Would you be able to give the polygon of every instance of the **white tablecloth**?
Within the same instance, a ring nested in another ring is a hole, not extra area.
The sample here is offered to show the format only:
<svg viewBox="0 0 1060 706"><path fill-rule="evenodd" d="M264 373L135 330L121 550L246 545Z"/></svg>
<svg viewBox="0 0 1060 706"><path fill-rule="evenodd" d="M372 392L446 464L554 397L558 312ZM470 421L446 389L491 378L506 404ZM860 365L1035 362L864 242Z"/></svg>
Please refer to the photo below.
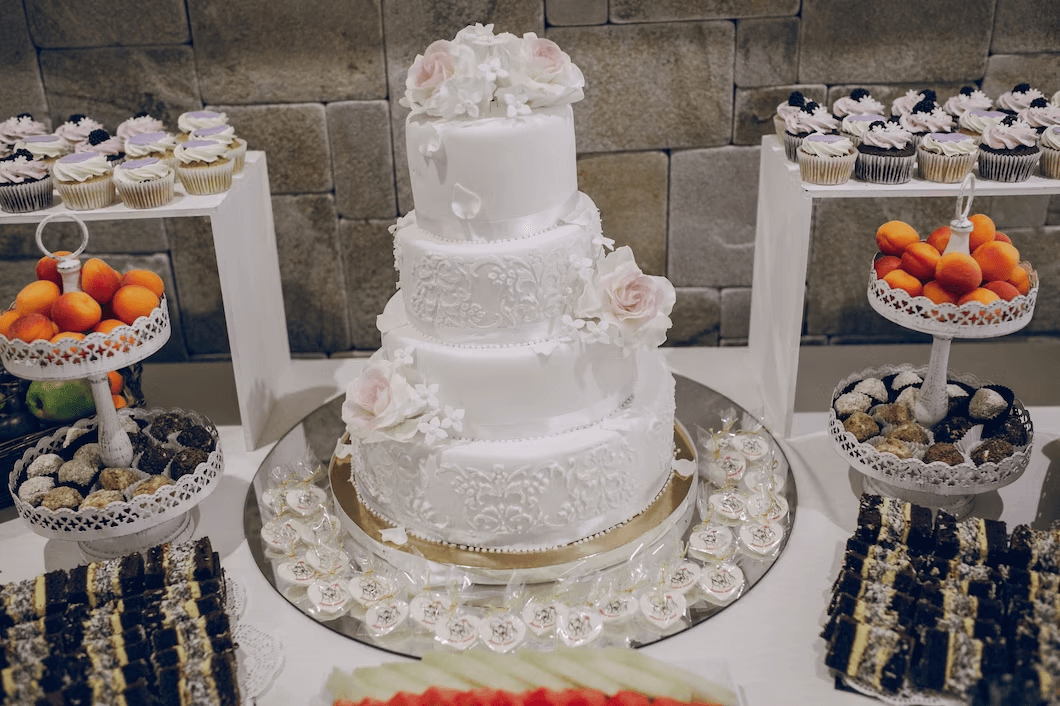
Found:
<svg viewBox="0 0 1060 706"><path fill-rule="evenodd" d="M797 514L788 546L768 575L737 603L699 626L644 649L648 654L712 677L727 676L749 706L781 704L845 705L869 702L862 697L837 691L823 661L824 642L818 637L831 586L840 566L843 543L855 527L860 478L835 452L826 433L826 414L797 414L793 439L783 444L799 490ZM248 592L245 620L280 639L285 665L268 692L257 702L263 706L305 703L319 691L332 668L352 669L402 658L364 646L311 621L275 592L256 567L243 534L243 505L250 482L269 449L246 452L241 427L229 426L220 429L226 474L217 489L200 504L196 536L210 535L226 569ZM974 514L1005 520L1011 525L1031 521L1038 515L1056 517L1060 510L1060 407L1030 408L1036 431L1033 459L1023 477L1014 484L980 498ZM70 543L38 537L19 518L0 524L0 583L21 580L55 568L68 568L80 562L76 547Z"/></svg>

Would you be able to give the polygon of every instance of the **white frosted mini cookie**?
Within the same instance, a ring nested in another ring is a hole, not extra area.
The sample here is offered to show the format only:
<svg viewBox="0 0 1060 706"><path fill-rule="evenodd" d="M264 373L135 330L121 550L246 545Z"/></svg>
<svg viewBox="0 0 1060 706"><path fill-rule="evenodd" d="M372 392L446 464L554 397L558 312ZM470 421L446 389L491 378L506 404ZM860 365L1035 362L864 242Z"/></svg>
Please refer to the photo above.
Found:
<svg viewBox="0 0 1060 706"><path fill-rule="evenodd" d="M779 523L772 521L757 521L743 525L739 531L741 540L748 551L756 555L766 556L774 552L784 538L784 529Z"/></svg>
<svg viewBox="0 0 1060 706"><path fill-rule="evenodd" d="M701 572L699 565L690 561L683 561L669 575L666 586L669 590L684 593L695 586Z"/></svg>
<svg viewBox="0 0 1060 706"><path fill-rule="evenodd" d="M746 501L741 494L733 491L721 491L710 496L709 502L715 513L715 517L731 522L738 522L744 520L746 509Z"/></svg>
<svg viewBox="0 0 1060 706"><path fill-rule="evenodd" d="M485 618L478 624L478 632L479 640L494 652L506 653L515 649L526 640L527 628L523 620L513 613L504 613Z"/></svg>
<svg viewBox="0 0 1060 706"><path fill-rule="evenodd" d="M640 601L641 613L648 623L657 629L664 630L683 618L687 607L687 602L683 594L675 591L650 591L641 596Z"/></svg>
<svg viewBox="0 0 1060 706"><path fill-rule="evenodd" d="M730 562L724 562L705 569L700 578L699 583L701 588L712 602L721 604L728 603L739 595L745 583L745 577L739 566Z"/></svg>
<svg viewBox="0 0 1060 706"><path fill-rule="evenodd" d="M397 600L389 600L377 603L371 606L366 612L364 623L368 630L375 636L382 636L390 633L402 624L409 616L409 605L403 601Z"/></svg>
<svg viewBox="0 0 1060 706"><path fill-rule="evenodd" d="M277 575L283 581L297 586L306 587L313 583L319 574L304 558L280 563L277 567Z"/></svg>
<svg viewBox="0 0 1060 706"><path fill-rule="evenodd" d="M689 538L689 552L694 556L708 560L719 560L727 558L732 555L735 550L735 538L728 527L711 522L702 524L694 528Z"/></svg>

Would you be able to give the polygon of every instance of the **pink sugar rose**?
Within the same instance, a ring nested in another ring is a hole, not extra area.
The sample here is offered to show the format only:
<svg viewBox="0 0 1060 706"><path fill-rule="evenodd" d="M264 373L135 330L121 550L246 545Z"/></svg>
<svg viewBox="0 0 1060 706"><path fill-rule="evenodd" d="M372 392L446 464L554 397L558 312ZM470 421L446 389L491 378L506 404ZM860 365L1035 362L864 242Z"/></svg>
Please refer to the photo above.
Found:
<svg viewBox="0 0 1060 706"><path fill-rule="evenodd" d="M628 348L635 345L658 346L664 342L666 330L672 325L669 316L676 299L673 286L666 278L646 275L637 266L630 248L621 247L604 257L598 264L593 281L589 283L578 302L577 313L580 318L598 319L604 327L615 326L620 334L622 345Z"/></svg>
<svg viewBox="0 0 1060 706"><path fill-rule="evenodd" d="M547 77L554 77L559 75L570 61L568 56L563 52L555 42L544 38L533 37L524 39L528 44L530 58L528 72L532 77L541 80Z"/></svg>
<svg viewBox="0 0 1060 706"><path fill-rule="evenodd" d="M386 438L409 439L417 432L418 420L412 419L423 411L423 405L413 388L389 360L380 359L373 362L348 386L345 400L342 407L342 417L351 436L366 442L378 441Z"/></svg>
<svg viewBox="0 0 1060 706"><path fill-rule="evenodd" d="M455 70L453 62L448 50L450 44L444 40L440 40L431 44L427 49L425 55L417 57L409 72L410 77L415 87L421 89L426 89L432 92L447 79L453 76Z"/></svg>

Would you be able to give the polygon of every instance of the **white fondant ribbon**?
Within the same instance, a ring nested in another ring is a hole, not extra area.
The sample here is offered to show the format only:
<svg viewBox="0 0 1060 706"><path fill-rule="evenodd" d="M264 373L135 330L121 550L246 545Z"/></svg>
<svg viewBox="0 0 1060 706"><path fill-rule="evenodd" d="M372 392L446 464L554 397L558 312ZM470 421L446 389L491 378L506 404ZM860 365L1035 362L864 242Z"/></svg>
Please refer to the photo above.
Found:
<svg viewBox="0 0 1060 706"><path fill-rule="evenodd" d="M454 217L450 219L439 219L417 212L417 223L420 228L434 236L446 240L480 242L521 239L543 232L553 227L578 206L580 195L577 189L561 203L548 209L531 214L503 220L492 220L487 217L480 217L485 210L488 214L488 204L482 204L480 198L465 187L459 184L454 187L452 203Z"/></svg>
<svg viewBox="0 0 1060 706"><path fill-rule="evenodd" d="M573 412L555 415L536 420L524 420L507 424L476 423L465 418L463 431L461 435L471 439L487 441L501 441L551 436L605 422L619 411L632 394L632 385L629 389L623 389L611 394L591 405Z"/></svg>

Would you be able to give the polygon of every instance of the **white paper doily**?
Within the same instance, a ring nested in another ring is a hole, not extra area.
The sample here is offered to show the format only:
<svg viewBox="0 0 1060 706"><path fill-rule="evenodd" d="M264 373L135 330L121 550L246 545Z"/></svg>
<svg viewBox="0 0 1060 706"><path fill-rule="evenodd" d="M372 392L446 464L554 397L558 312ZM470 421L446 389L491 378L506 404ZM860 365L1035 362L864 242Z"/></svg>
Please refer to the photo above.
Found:
<svg viewBox="0 0 1060 706"><path fill-rule="evenodd" d="M247 595L245 590L242 585L234 580L226 574L225 577L225 595L224 610L234 622L241 620L246 608Z"/></svg>
<svg viewBox="0 0 1060 706"><path fill-rule="evenodd" d="M280 642L273 636L248 623L238 622L232 628L233 641L238 645L236 651L240 692L243 704L250 706L271 687L274 680L283 667L283 655Z"/></svg>
<svg viewBox="0 0 1060 706"><path fill-rule="evenodd" d="M893 706L965 706L965 701L957 698L917 691L904 687L898 694L887 694L867 685L862 684L855 679L843 674L841 678L844 684L858 693L877 699Z"/></svg>

